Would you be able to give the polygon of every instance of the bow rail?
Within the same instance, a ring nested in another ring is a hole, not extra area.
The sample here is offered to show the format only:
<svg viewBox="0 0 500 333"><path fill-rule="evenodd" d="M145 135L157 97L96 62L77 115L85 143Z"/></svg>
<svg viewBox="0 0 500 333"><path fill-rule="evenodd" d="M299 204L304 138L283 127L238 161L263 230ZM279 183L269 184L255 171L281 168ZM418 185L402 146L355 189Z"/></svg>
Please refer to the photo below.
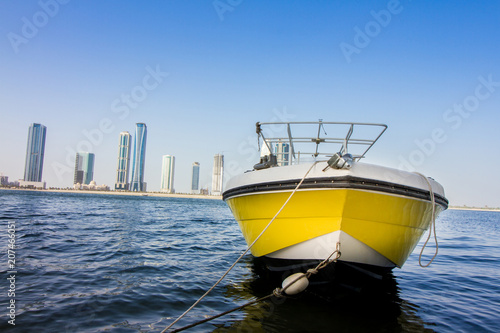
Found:
<svg viewBox="0 0 500 333"><path fill-rule="evenodd" d="M316 160L319 156L330 157L336 153L352 155L353 160L358 160L364 157L385 131L388 125L373 123L339 122L325 122L320 120L316 122L256 122L256 131L258 138L259 148L261 147L260 140L263 142L262 146L261 157L267 155L269 159L276 159L276 165L281 166L300 163L302 161L312 159Z"/></svg>

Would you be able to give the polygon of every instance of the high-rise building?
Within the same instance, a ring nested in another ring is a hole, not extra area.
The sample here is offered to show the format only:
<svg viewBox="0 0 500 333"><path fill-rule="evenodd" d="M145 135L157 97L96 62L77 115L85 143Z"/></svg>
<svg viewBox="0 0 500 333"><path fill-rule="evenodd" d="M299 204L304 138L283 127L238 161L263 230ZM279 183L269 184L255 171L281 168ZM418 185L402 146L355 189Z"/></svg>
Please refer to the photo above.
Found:
<svg viewBox="0 0 500 333"><path fill-rule="evenodd" d="M93 180L94 166L95 155L93 153L85 152L76 152L75 168L74 179L74 184L79 184L83 185L84 184L88 185Z"/></svg>
<svg viewBox="0 0 500 333"><path fill-rule="evenodd" d="M42 177L44 154L46 134L46 127L40 124L34 123L29 127L27 147L24 176L24 181L31 182L42 182Z"/></svg>
<svg viewBox="0 0 500 333"><path fill-rule="evenodd" d="M212 178L212 195L221 195L223 190L223 176L224 160L224 156L221 154L216 154L214 157L213 173Z"/></svg>
<svg viewBox="0 0 500 333"><path fill-rule="evenodd" d="M199 177L200 165L198 162L194 162L192 166L192 180L191 189L193 193L198 192L199 190Z"/></svg>
<svg viewBox="0 0 500 333"><path fill-rule="evenodd" d="M290 148L289 144L285 142L280 141L276 143L275 148L275 154L277 158L277 164L280 166L285 166L290 164L290 156L289 154Z"/></svg>
<svg viewBox="0 0 500 333"><path fill-rule="evenodd" d="M133 157L132 174L130 190L133 191L146 191L146 183L144 183L145 158L146 150L147 128L144 123L137 123L136 128L134 146Z"/></svg>
<svg viewBox="0 0 500 333"><path fill-rule="evenodd" d="M131 141L131 135L126 131L120 133L118 158L117 173L115 187L116 190L129 190L129 177L130 163Z"/></svg>
<svg viewBox="0 0 500 333"><path fill-rule="evenodd" d="M1 186L5 186L9 185L8 176L3 176L5 175L0 174L0 184Z"/></svg>
<svg viewBox="0 0 500 333"><path fill-rule="evenodd" d="M174 186L174 176L175 160L175 156L168 155L164 155L162 159L162 163L161 186L161 191L169 193L175 193Z"/></svg>

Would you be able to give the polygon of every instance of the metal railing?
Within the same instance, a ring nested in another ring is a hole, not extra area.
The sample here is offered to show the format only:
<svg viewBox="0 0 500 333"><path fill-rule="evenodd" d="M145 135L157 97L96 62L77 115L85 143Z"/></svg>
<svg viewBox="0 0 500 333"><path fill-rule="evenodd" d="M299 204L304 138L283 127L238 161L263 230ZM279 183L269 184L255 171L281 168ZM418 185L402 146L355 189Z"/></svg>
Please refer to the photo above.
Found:
<svg viewBox="0 0 500 333"><path fill-rule="evenodd" d="M388 127L384 124L345 122L325 122L321 120L315 122L260 122L256 123L256 129L259 139L259 146L261 137L264 145L272 155L276 156L278 165L284 165L300 163L301 157L307 159L311 158L316 159L320 156L329 157L336 153L343 154L350 153L355 161L363 158ZM313 134L308 137L308 133Z"/></svg>

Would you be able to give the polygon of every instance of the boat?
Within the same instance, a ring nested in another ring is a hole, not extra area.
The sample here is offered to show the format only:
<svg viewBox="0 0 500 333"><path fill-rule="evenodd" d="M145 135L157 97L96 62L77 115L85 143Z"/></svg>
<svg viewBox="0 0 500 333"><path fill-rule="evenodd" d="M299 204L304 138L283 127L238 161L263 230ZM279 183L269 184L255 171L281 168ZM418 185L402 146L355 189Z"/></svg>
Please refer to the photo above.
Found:
<svg viewBox="0 0 500 333"><path fill-rule="evenodd" d="M388 128L385 124L345 122L286 122L256 123L256 130L260 152L260 159L252 169L230 179L223 194L223 199L231 210L254 257L262 259L269 271L303 271L323 261L334 259L336 264L342 263L370 272L383 272L402 267L424 234L432 225L439 213L447 209L448 205L443 186L433 179L417 173L364 162L365 156Z"/></svg>

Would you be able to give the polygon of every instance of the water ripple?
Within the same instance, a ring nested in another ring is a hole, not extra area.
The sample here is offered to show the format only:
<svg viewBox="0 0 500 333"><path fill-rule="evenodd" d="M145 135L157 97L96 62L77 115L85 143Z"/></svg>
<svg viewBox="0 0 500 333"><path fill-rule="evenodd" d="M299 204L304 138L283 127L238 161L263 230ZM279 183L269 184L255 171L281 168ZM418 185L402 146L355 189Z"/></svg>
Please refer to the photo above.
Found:
<svg viewBox="0 0 500 333"><path fill-rule="evenodd" d="M15 219L17 241L16 322L18 331L59 332L159 332L186 309L211 286L245 249L245 243L229 210L223 202L211 200L32 192L28 191L0 191L0 219L4 224ZM418 267L420 244L402 269L396 269L385 285L367 295L348 288L328 299L312 293L279 304L264 302L195 328L190 332L232 332L236 331L275 332L348 332L495 332L500 331L500 251L498 245L500 233L500 214L488 212L450 211L443 212L438 221L439 255L428 269ZM179 323L179 327L229 309L269 293L278 284L257 276L252 256L246 256L213 293ZM5 311L1 314L0 331L16 332L8 325ZM3 258L5 258L7 240L4 232L0 238ZM5 293L1 303L6 305Z"/></svg>

